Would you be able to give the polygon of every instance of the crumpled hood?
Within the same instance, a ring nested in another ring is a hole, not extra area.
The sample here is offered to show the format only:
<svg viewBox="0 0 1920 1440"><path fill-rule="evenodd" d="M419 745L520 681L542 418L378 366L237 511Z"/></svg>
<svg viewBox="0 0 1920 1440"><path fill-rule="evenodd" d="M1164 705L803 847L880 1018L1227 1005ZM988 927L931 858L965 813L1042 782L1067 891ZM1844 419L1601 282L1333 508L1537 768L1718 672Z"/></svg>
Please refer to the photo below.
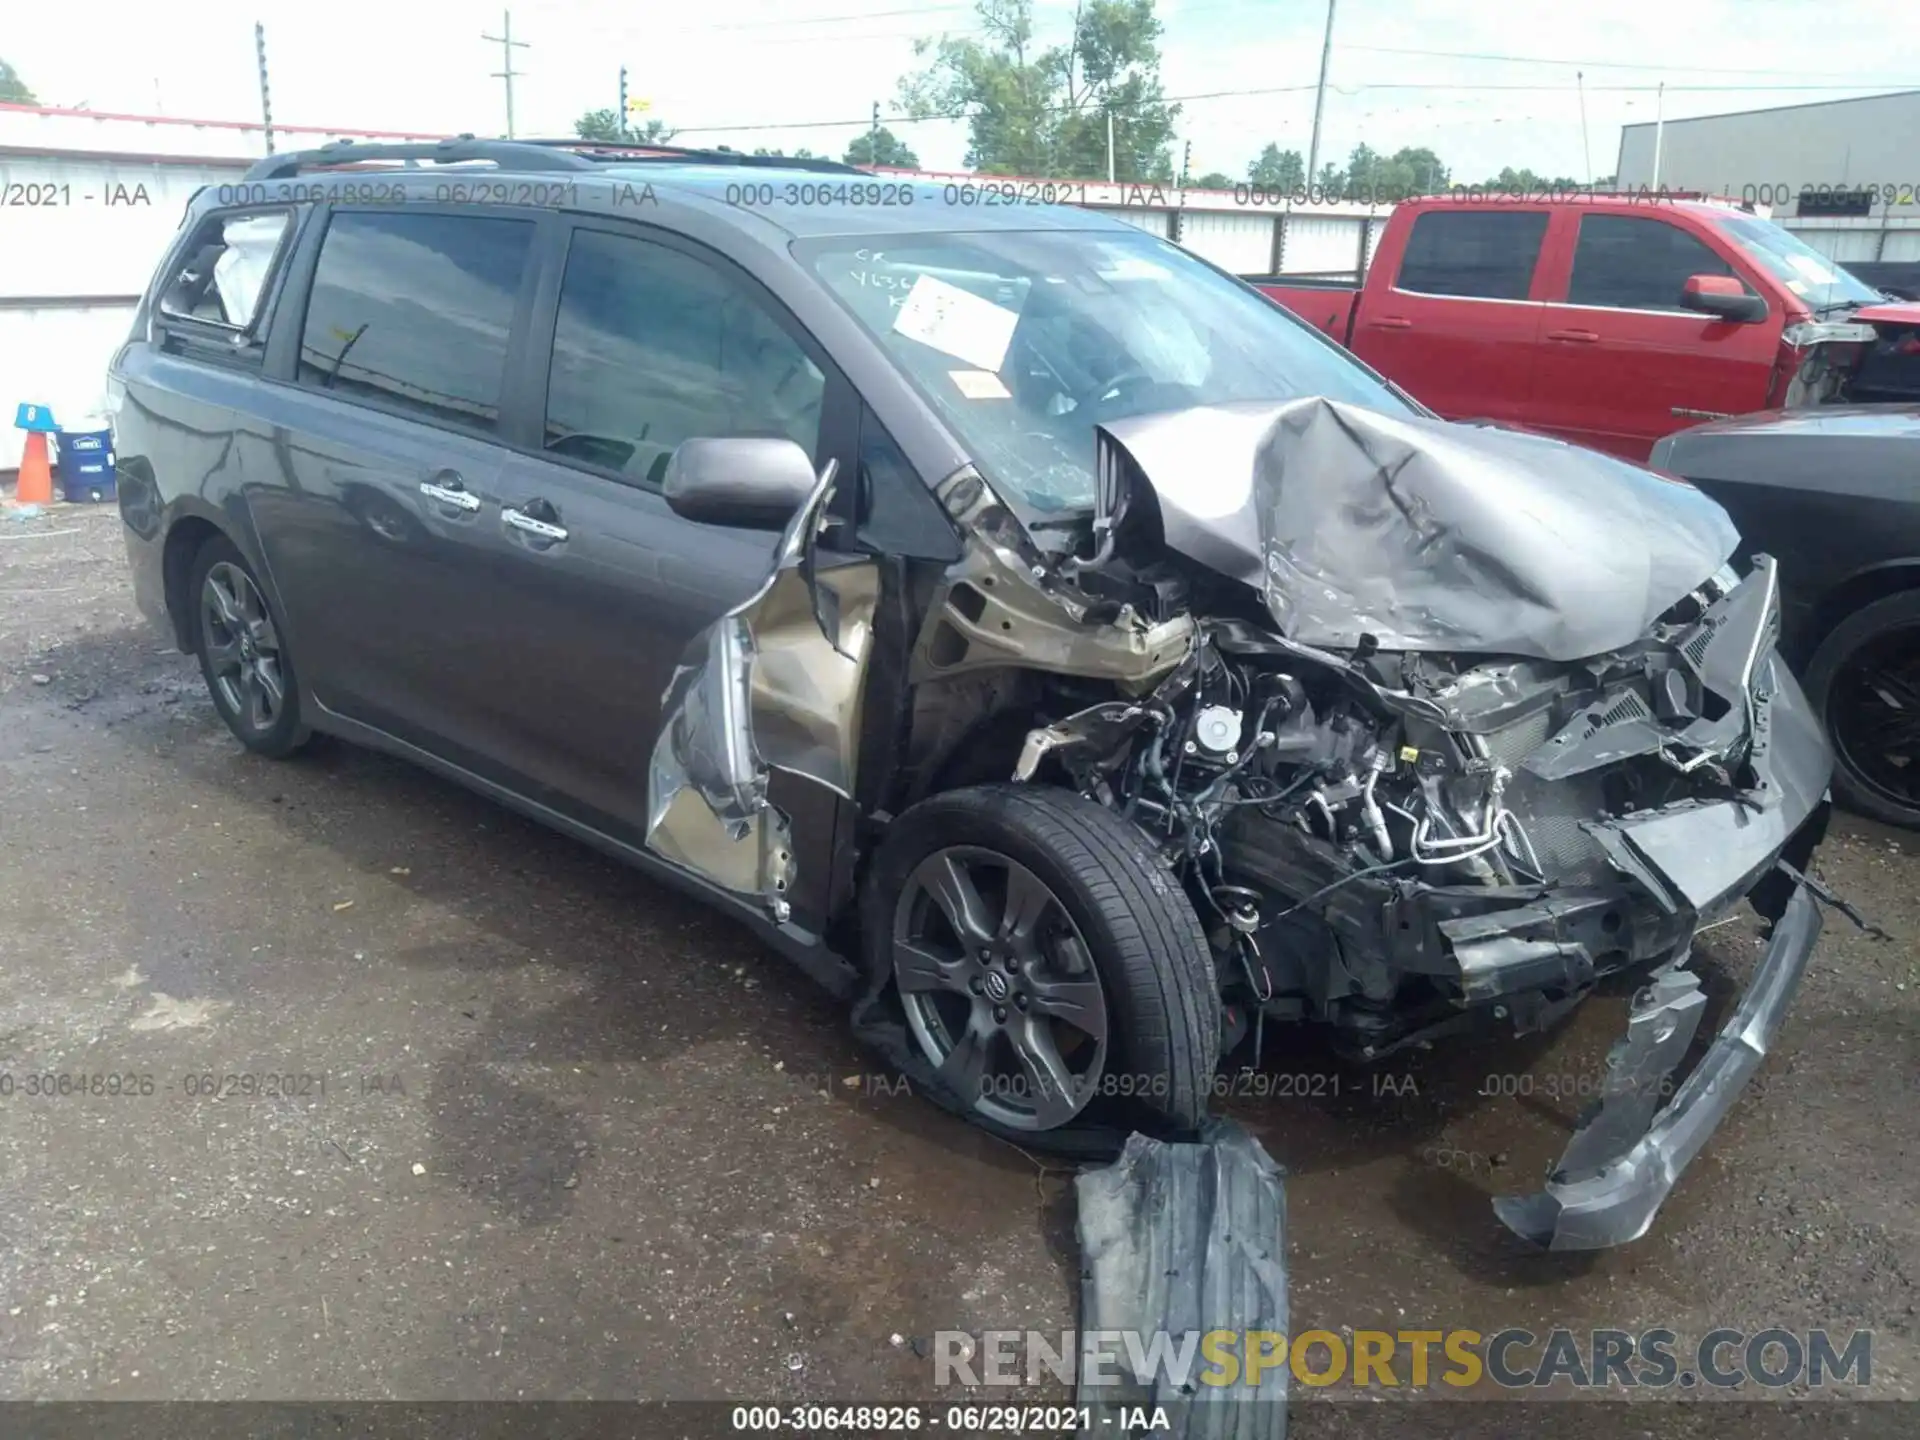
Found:
<svg viewBox="0 0 1920 1440"><path fill-rule="evenodd" d="M1390 416L1319 398L1203 408L1118 420L1101 429L1130 457L1156 493L1168 547L1259 590L1281 631L1297 643L1350 649L1365 633L1383 649L1499 653L1565 662L1614 650L1637 641L1660 615L1716 572L1732 553L1739 537L1725 510L1698 490L1596 452L1532 434L1411 416Z"/></svg>

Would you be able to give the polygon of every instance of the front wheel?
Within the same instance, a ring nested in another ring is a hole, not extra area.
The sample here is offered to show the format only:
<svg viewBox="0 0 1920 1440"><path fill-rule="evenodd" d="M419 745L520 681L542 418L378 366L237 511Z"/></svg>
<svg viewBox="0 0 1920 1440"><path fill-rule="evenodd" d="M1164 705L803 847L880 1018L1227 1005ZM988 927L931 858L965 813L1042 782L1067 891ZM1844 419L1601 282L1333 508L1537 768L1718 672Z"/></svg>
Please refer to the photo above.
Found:
<svg viewBox="0 0 1920 1440"><path fill-rule="evenodd" d="M988 784L943 794L911 808L892 824L874 859L861 914L871 974L896 995L916 1073L937 1101L998 1133L1030 1138L1112 1123L1163 1132L1193 1129L1203 1117L1220 1034L1219 1001L1208 944L1188 899L1138 829L1094 802L1061 789Z"/></svg>
<svg viewBox="0 0 1920 1440"><path fill-rule="evenodd" d="M1825 637L1806 668L1805 685L1811 702L1826 726L1835 756L1834 788L1842 801L1855 811L1896 826L1920 829L1920 591L1907 591L1878 600L1849 615Z"/></svg>

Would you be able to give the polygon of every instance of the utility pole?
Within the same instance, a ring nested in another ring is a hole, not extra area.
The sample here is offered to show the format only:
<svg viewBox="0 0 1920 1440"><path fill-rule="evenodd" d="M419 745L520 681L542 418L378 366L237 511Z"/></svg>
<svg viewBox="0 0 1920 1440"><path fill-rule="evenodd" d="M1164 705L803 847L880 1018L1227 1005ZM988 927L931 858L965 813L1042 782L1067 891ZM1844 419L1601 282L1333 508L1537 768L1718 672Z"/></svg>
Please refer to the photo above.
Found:
<svg viewBox="0 0 1920 1440"><path fill-rule="evenodd" d="M1307 165L1306 188L1309 195L1317 181L1323 110L1329 69L1332 38L1335 18L1336 0L1328 0L1327 14Z"/></svg>
<svg viewBox="0 0 1920 1440"><path fill-rule="evenodd" d="M511 14L508 10L503 12L503 33L500 37L482 33L483 40L501 44L503 51L503 72L493 72L494 78L502 78L504 82L506 110L506 138L512 139L515 135L513 86L516 74L524 74L513 69L513 48L528 48L527 42L513 40L511 32ZM622 125L626 121L623 112Z"/></svg>
<svg viewBox="0 0 1920 1440"><path fill-rule="evenodd" d="M1191 152L1191 141L1187 140L1184 144L1182 164L1180 174L1180 189L1186 189L1189 183Z"/></svg>
<svg viewBox="0 0 1920 1440"><path fill-rule="evenodd" d="M1116 179L1114 139L1113 116L1110 107L1106 112L1106 130L1108 183L1114 183Z"/></svg>
<svg viewBox="0 0 1920 1440"><path fill-rule="evenodd" d="M629 137L628 112L628 74L627 67L623 65L619 69L618 102L618 122L621 138L625 139Z"/></svg>
<svg viewBox="0 0 1920 1440"><path fill-rule="evenodd" d="M263 23L255 22L255 36L258 77L263 119L264 140L266 153L270 155L274 153L275 147L270 101L267 56Z"/></svg>
<svg viewBox="0 0 1920 1440"><path fill-rule="evenodd" d="M1587 183L1591 189L1593 182L1590 145L1588 138L1587 115L1584 100L1584 83L1582 71L1576 71L1576 80L1579 93L1579 102L1582 128L1583 146Z"/></svg>
<svg viewBox="0 0 1920 1440"><path fill-rule="evenodd" d="M871 116L870 143L869 164L877 164L880 124L880 105L877 100L872 103Z"/></svg>
<svg viewBox="0 0 1920 1440"><path fill-rule="evenodd" d="M1656 192L1660 189L1663 142L1664 84L1662 80L1657 88L1656 113L1656 131L1655 135L1652 174L1652 189Z"/></svg>

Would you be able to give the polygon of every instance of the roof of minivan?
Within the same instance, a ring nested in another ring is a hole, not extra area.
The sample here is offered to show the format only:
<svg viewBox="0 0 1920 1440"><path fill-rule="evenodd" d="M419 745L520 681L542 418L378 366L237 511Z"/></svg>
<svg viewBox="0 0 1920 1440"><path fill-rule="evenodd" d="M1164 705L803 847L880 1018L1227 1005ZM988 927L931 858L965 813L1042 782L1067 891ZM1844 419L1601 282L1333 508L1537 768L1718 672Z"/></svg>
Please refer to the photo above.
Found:
<svg viewBox="0 0 1920 1440"><path fill-rule="evenodd" d="M543 181L581 181L583 199L591 193L587 183L604 178L622 186L652 185L658 193L747 210L797 238L828 235L971 230L1018 230L1135 231L1124 221L1090 209L1032 199L1044 191L1032 184L981 177L978 181L941 184L879 174L837 174L803 170L651 162L624 164L615 162L590 175L538 176Z"/></svg>

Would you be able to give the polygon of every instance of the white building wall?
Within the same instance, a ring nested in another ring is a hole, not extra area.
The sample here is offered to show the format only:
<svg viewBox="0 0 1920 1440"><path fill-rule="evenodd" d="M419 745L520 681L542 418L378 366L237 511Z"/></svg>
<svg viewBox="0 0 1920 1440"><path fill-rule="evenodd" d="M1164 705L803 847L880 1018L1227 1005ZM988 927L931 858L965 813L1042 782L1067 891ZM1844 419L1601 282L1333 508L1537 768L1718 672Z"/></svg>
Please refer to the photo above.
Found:
<svg viewBox="0 0 1920 1440"><path fill-rule="evenodd" d="M1268 274L1272 266L1275 217L1271 214L1189 210L1183 213L1180 242L1182 246L1223 269L1242 275Z"/></svg>
<svg viewBox="0 0 1920 1440"><path fill-rule="evenodd" d="M1360 265L1362 232L1367 220L1363 217L1332 216L1296 213L1286 216L1281 272L1307 274L1331 272L1352 273Z"/></svg>

